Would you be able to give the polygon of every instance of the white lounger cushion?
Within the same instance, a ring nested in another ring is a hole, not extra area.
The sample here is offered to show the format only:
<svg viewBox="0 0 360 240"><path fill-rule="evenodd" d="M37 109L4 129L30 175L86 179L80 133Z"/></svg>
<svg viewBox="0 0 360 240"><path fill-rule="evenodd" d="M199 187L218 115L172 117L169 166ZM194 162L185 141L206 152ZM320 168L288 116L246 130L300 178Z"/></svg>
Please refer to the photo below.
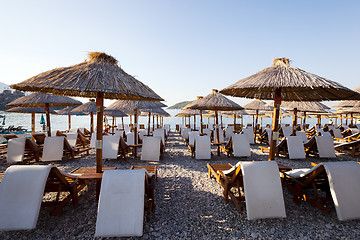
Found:
<svg viewBox="0 0 360 240"><path fill-rule="evenodd" d="M165 146L165 132L163 128L159 128L161 129L155 129L157 130L153 131L153 136L156 137L154 136L158 137L161 137L163 143Z"/></svg>
<svg viewBox="0 0 360 240"><path fill-rule="evenodd" d="M320 159L321 158L336 158L335 150L334 148L334 144L331 136L315 136L317 147Z"/></svg>
<svg viewBox="0 0 360 240"><path fill-rule="evenodd" d="M243 133L244 133L248 135L249 142L250 144L254 144L255 143L254 140L254 132L252 126L251 128L247 128L243 129Z"/></svg>
<svg viewBox="0 0 360 240"><path fill-rule="evenodd" d="M232 143L233 153L235 157L247 157L251 156L251 153L249 139L247 134L233 134L232 139Z"/></svg>
<svg viewBox="0 0 360 240"><path fill-rule="evenodd" d="M195 138L197 136L199 136L200 132L198 131L193 131L189 132L189 144L190 146L194 146Z"/></svg>
<svg viewBox="0 0 360 240"><path fill-rule="evenodd" d="M278 166L275 161L263 161L261 162L241 162L241 167L243 175L244 187L247 215L248 220L267 218L282 218L286 217L285 207Z"/></svg>
<svg viewBox="0 0 360 240"><path fill-rule="evenodd" d="M223 132L221 128L218 128L219 130L219 142L224 142L224 137ZM213 132L214 134L213 142L218 142L217 137L217 129L216 127Z"/></svg>
<svg viewBox="0 0 360 240"><path fill-rule="evenodd" d="M195 158L198 159L211 159L211 149L210 136L204 135L206 136L196 136L195 141Z"/></svg>
<svg viewBox="0 0 360 240"><path fill-rule="evenodd" d="M74 147L75 149L76 145L78 134L77 132L72 132L74 133L68 133L66 137L69 144L73 149Z"/></svg>
<svg viewBox="0 0 360 240"><path fill-rule="evenodd" d="M36 226L44 191L44 189L49 172L52 166L22 166L10 166L5 173L0 184L0 230L23 230L34 229Z"/></svg>
<svg viewBox="0 0 360 240"><path fill-rule="evenodd" d="M302 137L298 136L288 136L287 138L286 136L288 149L290 159L305 159L306 157L303 142Z"/></svg>
<svg viewBox="0 0 360 240"><path fill-rule="evenodd" d="M307 138L306 133L305 131L296 131L296 136L300 136L302 139L304 144L308 142Z"/></svg>
<svg viewBox="0 0 360 240"><path fill-rule="evenodd" d="M159 161L160 157L160 146L162 140L161 137L150 137L144 136L143 139L142 149L141 158L142 161Z"/></svg>
<svg viewBox="0 0 360 240"><path fill-rule="evenodd" d="M292 126L283 126L282 128L283 134L286 138L287 137L291 135L293 131Z"/></svg>
<svg viewBox="0 0 360 240"><path fill-rule="evenodd" d="M24 154L25 148L26 138L24 137L20 137L22 138L13 138L8 140L7 151L7 162L10 163L22 162L24 158Z"/></svg>
<svg viewBox="0 0 360 240"><path fill-rule="evenodd" d="M42 157L42 161L61 161L63 156L64 146L64 136L54 136L52 137L45 137L43 152Z"/></svg>
<svg viewBox="0 0 360 240"><path fill-rule="evenodd" d="M356 219L360 218L360 164L354 161L347 162L328 162L323 164L327 173L330 187L331 194L334 202L338 218L340 221L347 220Z"/></svg>
<svg viewBox="0 0 360 240"><path fill-rule="evenodd" d="M120 135L104 135L103 138L103 145L102 158L105 159L117 159L118 151L119 149Z"/></svg>
<svg viewBox="0 0 360 240"><path fill-rule="evenodd" d="M101 187L96 226L96 230L95 237L114 237L137 236L142 236L143 232L144 204L145 182L145 169L140 169L136 170L108 170L104 171Z"/></svg>
<svg viewBox="0 0 360 240"><path fill-rule="evenodd" d="M126 141L127 145L129 145L134 144L135 142L134 135L135 137L134 132L127 132L126 135L127 139L127 143Z"/></svg>

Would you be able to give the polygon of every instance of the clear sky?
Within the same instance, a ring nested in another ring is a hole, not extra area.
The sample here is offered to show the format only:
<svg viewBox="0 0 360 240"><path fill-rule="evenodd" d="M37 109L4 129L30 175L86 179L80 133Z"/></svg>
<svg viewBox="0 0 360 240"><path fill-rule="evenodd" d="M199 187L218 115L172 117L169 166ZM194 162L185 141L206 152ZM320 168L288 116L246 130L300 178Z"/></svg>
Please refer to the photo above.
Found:
<svg viewBox="0 0 360 240"><path fill-rule="evenodd" d="M360 1L268 1L172 0L84 1L80 0L54 1L16 1L0 0L0 81L9 84L16 83L53 68L68 66L82 62L90 51L102 51L114 56L125 71L149 86L164 99L169 106L179 101L194 100L196 96L209 94L213 88L221 89L241 79L257 72L271 65L273 58L286 57L292 59L292 65L342 84L350 88L354 88L360 85L359 71L360 67ZM243 105L252 100L237 98L236 102Z"/></svg>

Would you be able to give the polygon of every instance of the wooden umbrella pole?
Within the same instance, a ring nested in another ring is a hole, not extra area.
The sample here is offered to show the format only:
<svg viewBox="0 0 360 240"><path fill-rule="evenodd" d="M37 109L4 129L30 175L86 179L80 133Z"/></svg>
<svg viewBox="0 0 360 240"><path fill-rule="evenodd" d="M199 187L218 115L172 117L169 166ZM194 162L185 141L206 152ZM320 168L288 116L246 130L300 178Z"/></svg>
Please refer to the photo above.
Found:
<svg viewBox="0 0 360 240"><path fill-rule="evenodd" d="M135 109L134 112L134 144L136 145L137 143L137 109ZM134 151L135 152L135 156L137 155L136 152L137 154L136 146Z"/></svg>
<svg viewBox="0 0 360 240"><path fill-rule="evenodd" d="M234 131L233 131L235 134L236 130L236 114L234 114L233 118L234 116Z"/></svg>
<svg viewBox="0 0 360 240"><path fill-rule="evenodd" d="M152 131L154 131L155 125L155 115L153 113L153 124ZM186 125L186 122L185 123Z"/></svg>
<svg viewBox="0 0 360 240"><path fill-rule="evenodd" d="M347 113L345 115L346 121L345 122L347 127L348 125L348 114Z"/></svg>
<svg viewBox="0 0 360 240"><path fill-rule="evenodd" d="M122 121L122 129L124 129L124 121L123 117L121 117Z"/></svg>
<svg viewBox="0 0 360 240"><path fill-rule="evenodd" d="M71 115L68 115L68 120L69 128L69 132L71 129Z"/></svg>
<svg viewBox="0 0 360 240"><path fill-rule="evenodd" d="M276 90L275 88L274 110L273 115L272 130L270 147L269 160L269 161L274 160L275 160L275 155L277 142L279 134L278 132L279 124L278 119L279 121L279 116L281 101L281 88L277 88Z"/></svg>
<svg viewBox="0 0 360 240"><path fill-rule="evenodd" d="M241 127L245 126L243 124L243 116L244 118L243 114L241 117ZM239 128L239 130L240 130L240 129Z"/></svg>
<svg viewBox="0 0 360 240"><path fill-rule="evenodd" d="M93 125L94 121L93 118L93 114L94 113L90 112L90 130L92 134L94 131L94 123Z"/></svg>
<svg viewBox="0 0 360 240"><path fill-rule="evenodd" d="M182 124L184 127L184 117L182 117Z"/></svg>
<svg viewBox="0 0 360 240"><path fill-rule="evenodd" d="M115 118L115 116L112 116L112 133L114 134Z"/></svg>
<svg viewBox="0 0 360 240"><path fill-rule="evenodd" d="M157 114L156 119L156 128L159 128L159 120L158 122L159 119Z"/></svg>
<svg viewBox="0 0 360 240"><path fill-rule="evenodd" d="M294 136L296 135L296 131L297 119L297 112L298 112L297 108L294 108L293 120L293 124L291 125L293 125L293 129L292 134Z"/></svg>
<svg viewBox="0 0 360 240"><path fill-rule="evenodd" d="M220 114L221 125L221 129L223 129L223 120L222 122L223 118L222 120L222 114Z"/></svg>
<svg viewBox="0 0 360 240"><path fill-rule="evenodd" d="M306 131L306 111L304 111L304 115L303 126L303 130Z"/></svg>
<svg viewBox="0 0 360 240"><path fill-rule="evenodd" d="M218 113L217 108L215 108L215 113L216 127L217 139L217 143L221 142L220 141L219 134L219 128ZM219 157L220 155L220 145L217 145L217 153Z"/></svg>
<svg viewBox="0 0 360 240"><path fill-rule="evenodd" d="M194 128L193 130L195 131L196 129L196 115L194 113L194 126L193 124Z"/></svg>
<svg viewBox="0 0 360 240"><path fill-rule="evenodd" d="M317 115L319 128L321 128L321 115Z"/></svg>
<svg viewBox="0 0 360 240"><path fill-rule="evenodd" d="M35 113L32 113L31 116L31 130L33 134L35 131Z"/></svg>
<svg viewBox="0 0 360 240"><path fill-rule="evenodd" d="M49 103L46 103L45 105L45 109L44 109L46 113L46 118L47 130L48 136L51 136L51 131L50 120L50 116Z"/></svg>
<svg viewBox="0 0 360 240"><path fill-rule="evenodd" d="M200 110L200 126L201 134L203 134L203 123L202 110Z"/></svg>
<svg viewBox="0 0 360 240"><path fill-rule="evenodd" d="M353 113L351 113L350 115L351 121L350 123L352 127L353 125Z"/></svg>
<svg viewBox="0 0 360 240"><path fill-rule="evenodd" d="M150 126L151 128L150 124L151 116L151 112L149 112L148 115L148 135L150 135Z"/></svg>
<svg viewBox="0 0 360 240"><path fill-rule="evenodd" d="M256 139L257 126L258 120L258 114L259 110L256 110L255 122L254 131L254 142Z"/></svg>
<svg viewBox="0 0 360 240"><path fill-rule="evenodd" d="M102 133L103 127L103 107L104 99L103 100L104 94L105 93L97 92L96 100L97 114L97 123L96 142L95 146L96 148L96 172L98 173L102 173L102 149L103 145L102 143L103 137Z"/></svg>

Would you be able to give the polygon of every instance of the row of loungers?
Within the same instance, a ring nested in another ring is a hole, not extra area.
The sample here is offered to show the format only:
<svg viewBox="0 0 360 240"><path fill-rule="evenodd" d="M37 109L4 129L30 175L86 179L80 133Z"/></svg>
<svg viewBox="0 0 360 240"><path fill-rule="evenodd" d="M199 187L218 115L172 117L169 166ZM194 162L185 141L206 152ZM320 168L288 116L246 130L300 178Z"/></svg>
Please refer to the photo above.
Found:
<svg viewBox="0 0 360 240"><path fill-rule="evenodd" d="M321 163L310 169L291 169L272 161L267 162L240 162L233 166L229 164L208 164L208 173L210 178L213 177L219 182L223 189L223 197L226 202L230 198L239 210L243 210L243 205L246 204L247 216L249 220L267 218L279 218L286 217L285 208L282 190L281 183L291 191L293 195L293 201L299 205L302 199L324 212L329 213L329 207L332 202L335 206L336 212L339 220L343 220L360 219L360 164L356 162L331 162Z"/></svg>
<svg viewBox="0 0 360 240"><path fill-rule="evenodd" d="M89 182L79 179L79 173L88 169L77 168L71 173L64 173L54 166L49 165L19 166L9 166L6 172L0 175L0 210L2 214L0 216L0 230L4 231L9 230L22 230L35 229L41 205L49 205L50 202L42 203L43 195L50 192L56 192L57 196L50 214L55 215L68 203L72 200L73 207L77 205L80 192ZM131 167L131 170L105 170L102 179L98 210L95 237L120 236L141 236L143 232L143 227L144 209L146 212L146 218L149 222L151 212L155 209L154 196L154 191L157 174L156 166L139 166L135 167ZM60 201L58 196L62 193L67 193L67 196ZM116 194L120 192L125 194ZM31 188L31 192L27 191Z"/></svg>

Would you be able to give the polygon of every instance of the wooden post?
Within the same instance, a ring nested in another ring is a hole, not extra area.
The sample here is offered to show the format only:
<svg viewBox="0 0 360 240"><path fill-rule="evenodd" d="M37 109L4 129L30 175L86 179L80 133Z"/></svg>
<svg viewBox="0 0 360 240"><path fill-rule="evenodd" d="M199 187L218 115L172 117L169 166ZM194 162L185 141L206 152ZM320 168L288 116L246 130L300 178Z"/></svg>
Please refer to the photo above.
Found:
<svg viewBox="0 0 360 240"><path fill-rule="evenodd" d="M154 128L155 128L155 115L153 114L153 128L152 129L154 131ZM185 124L186 124L186 121L185 121ZM186 120L186 119L185 119Z"/></svg>
<svg viewBox="0 0 360 240"><path fill-rule="evenodd" d="M71 129L71 115L68 115L68 120L69 128L69 132Z"/></svg>
<svg viewBox="0 0 360 240"><path fill-rule="evenodd" d="M158 114L156 117L156 127L159 128L159 120L158 122L159 118L158 120ZM189 122L190 122L190 121L189 120Z"/></svg>
<svg viewBox="0 0 360 240"><path fill-rule="evenodd" d="M256 112L255 122L254 131L254 143L256 139L257 126L258 120L258 114L259 110L255 110Z"/></svg>
<svg viewBox="0 0 360 240"><path fill-rule="evenodd" d="M218 144L220 142L219 133L219 126L218 115L218 111L216 107L215 109L215 113L216 127L217 138L216 140ZM220 155L220 147L221 146L217 145L217 153L219 157Z"/></svg>
<svg viewBox="0 0 360 240"><path fill-rule="evenodd" d="M200 110L200 126L201 134L203 134L203 123L202 110Z"/></svg>
<svg viewBox="0 0 360 240"><path fill-rule="evenodd" d="M94 131L94 123L93 114L94 113L90 112L90 130L92 134Z"/></svg>
<svg viewBox="0 0 360 240"><path fill-rule="evenodd" d="M272 129L271 139L269 157L269 161L274 160L275 160L276 144L277 146L278 132L279 124L278 119L279 121L279 116L281 101L281 88L277 88L275 89L274 108L273 116ZM275 138L274 136L275 133Z"/></svg>
<svg viewBox="0 0 360 240"><path fill-rule="evenodd" d="M345 115L346 119L346 123L345 121L347 127L348 125L348 114L346 113Z"/></svg>
<svg viewBox="0 0 360 240"><path fill-rule="evenodd" d="M194 114L194 129L193 129L195 132L196 128L196 114Z"/></svg>
<svg viewBox="0 0 360 240"><path fill-rule="evenodd" d="M236 114L233 115L234 121L234 131L233 131L235 134L236 130Z"/></svg>
<svg viewBox="0 0 360 240"><path fill-rule="evenodd" d="M306 131L306 111L304 111L304 115L303 126L303 130Z"/></svg>
<svg viewBox="0 0 360 240"><path fill-rule="evenodd" d="M223 123L222 114L220 114L220 118L221 122L220 125L221 123L221 131L223 128Z"/></svg>
<svg viewBox="0 0 360 240"><path fill-rule="evenodd" d="M321 115L319 114L317 115L319 128L321 128Z"/></svg>
<svg viewBox="0 0 360 240"><path fill-rule="evenodd" d="M296 130L295 130L297 123L297 112L298 112L297 108L294 108L293 120L293 124L291 125L293 125L293 129L292 134L294 137L296 134Z"/></svg>
<svg viewBox="0 0 360 240"><path fill-rule="evenodd" d="M124 129L124 121L123 117L121 117L122 121L122 129Z"/></svg>
<svg viewBox="0 0 360 240"><path fill-rule="evenodd" d="M151 113L149 110L148 117L148 135L150 135L150 126L151 128L150 123L151 117Z"/></svg>
<svg viewBox="0 0 360 240"><path fill-rule="evenodd" d="M115 116L112 116L112 134L114 134L115 122Z"/></svg>
<svg viewBox="0 0 360 240"><path fill-rule="evenodd" d="M98 173L102 173L102 149L103 145L102 143L103 137L102 133L103 127L103 106L104 98L103 100L104 94L105 93L97 92L96 100L97 114L97 123L96 142L95 146L96 150L96 172Z"/></svg>
<svg viewBox="0 0 360 240"><path fill-rule="evenodd" d="M350 123L353 128L353 113L350 113L351 123Z"/></svg>
<svg viewBox="0 0 360 240"><path fill-rule="evenodd" d="M46 103L45 105L46 119L46 123L48 136L51 136L51 131L50 120L50 116L49 103Z"/></svg>
<svg viewBox="0 0 360 240"><path fill-rule="evenodd" d="M31 130L33 134L35 131L35 113L31 113Z"/></svg>

